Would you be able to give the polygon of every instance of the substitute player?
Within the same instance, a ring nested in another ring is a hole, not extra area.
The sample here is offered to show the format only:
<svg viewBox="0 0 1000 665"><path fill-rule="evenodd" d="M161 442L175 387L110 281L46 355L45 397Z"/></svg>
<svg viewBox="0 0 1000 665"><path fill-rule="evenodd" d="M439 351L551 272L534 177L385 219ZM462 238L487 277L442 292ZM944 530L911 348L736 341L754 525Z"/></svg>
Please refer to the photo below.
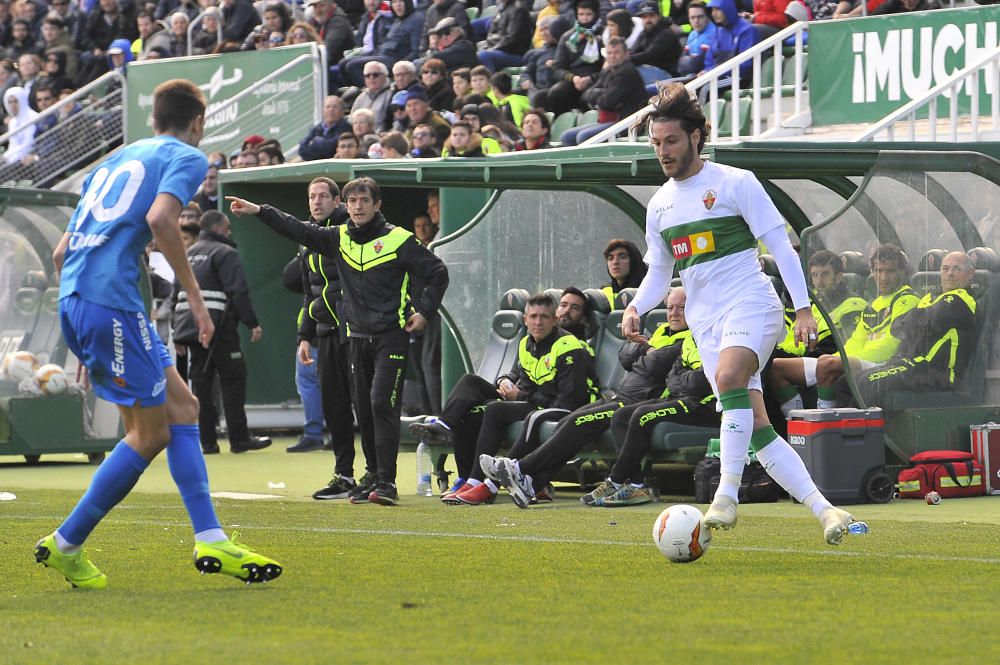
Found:
<svg viewBox="0 0 1000 665"><path fill-rule="evenodd" d="M98 468L86 493L59 529L35 544L35 560L61 573L74 587L104 588L108 581L84 553L81 546L102 518L129 493L152 460L166 447L169 466L195 530L194 564L203 573L223 572L248 582L267 582L281 574L281 565L228 539L221 528L210 499L207 473L200 446L197 402L172 365L168 351L144 313L148 311L139 292L140 258L151 237L169 262L187 295L200 343L207 348L215 330L187 258L178 223L179 214L204 179L208 160L196 148L204 133L205 98L196 86L189 81L177 79L162 83L154 91L153 112L154 137L131 144L104 161L84 182L83 195L52 258L61 274L60 316L63 335L70 349L88 369L97 396L119 405L127 434Z"/></svg>
<svg viewBox="0 0 1000 665"><path fill-rule="evenodd" d="M703 110L680 83L666 86L655 100L649 119L649 137L668 180L654 195L647 206L646 235L648 273L623 315L623 333L631 337L639 334L639 315L653 308L667 293L675 261L687 292L686 317L702 358L704 370L722 406L720 485L704 520L707 527L728 529L736 525L738 493L748 449L752 446L765 469L791 496L808 506L822 522L827 543L839 545L853 517L830 504L815 486L798 454L774 431L767 417L761 390L760 370L785 333L781 302L757 261L757 239L764 242L774 257L796 310L795 339L814 347L818 328L811 311L803 272L786 234L784 221L752 172L703 161L699 156L709 130Z"/></svg>

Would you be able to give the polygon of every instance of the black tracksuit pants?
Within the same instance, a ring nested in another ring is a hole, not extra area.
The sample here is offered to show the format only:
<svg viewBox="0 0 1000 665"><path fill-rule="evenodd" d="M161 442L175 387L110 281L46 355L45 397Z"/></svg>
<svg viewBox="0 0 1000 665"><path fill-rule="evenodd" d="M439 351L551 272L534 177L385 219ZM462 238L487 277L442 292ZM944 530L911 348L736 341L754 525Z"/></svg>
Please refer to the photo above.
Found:
<svg viewBox="0 0 1000 665"><path fill-rule="evenodd" d="M526 435L511 450L509 456L519 460L520 471L531 476L535 490L541 489L562 469L564 465L586 447L593 444L601 434L611 427L612 418L623 405L622 401L615 399L602 399L580 408L566 416L565 411L559 411L561 420L552 436L539 446L538 427L525 427Z"/></svg>
<svg viewBox="0 0 1000 665"><path fill-rule="evenodd" d="M230 443L242 444L248 442L250 438L245 410L247 375L247 367L241 348L238 330L224 330L209 350L197 344L188 346L189 374L193 392L199 401L199 427L202 450L216 450L218 445L216 430L218 415L213 394L214 377L219 376L223 408Z"/></svg>
<svg viewBox="0 0 1000 665"><path fill-rule="evenodd" d="M354 421L351 407L352 401L352 384L349 343L341 338L337 332L318 337L318 371L324 419L330 432L335 458L335 474L354 478L355 445L354 434ZM366 467L373 471L376 465L374 457L369 458L366 450Z"/></svg>
<svg viewBox="0 0 1000 665"><path fill-rule="evenodd" d="M361 434L362 446L367 462L369 472L374 472L380 482L395 482L399 440L400 417L403 384L405 379L407 355L409 348L409 334L401 329L375 335L370 338L351 337L349 341L358 421ZM370 467L373 459L378 466L374 469Z"/></svg>
<svg viewBox="0 0 1000 665"><path fill-rule="evenodd" d="M712 427L719 425L719 416L712 407L690 400L676 399L674 400L649 400L621 408L616 412L611 420L611 426L618 452L618 456L610 474L611 480L618 483L629 481L637 484L644 483L642 460L651 448L653 428L661 422L673 422L687 425Z"/></svg>

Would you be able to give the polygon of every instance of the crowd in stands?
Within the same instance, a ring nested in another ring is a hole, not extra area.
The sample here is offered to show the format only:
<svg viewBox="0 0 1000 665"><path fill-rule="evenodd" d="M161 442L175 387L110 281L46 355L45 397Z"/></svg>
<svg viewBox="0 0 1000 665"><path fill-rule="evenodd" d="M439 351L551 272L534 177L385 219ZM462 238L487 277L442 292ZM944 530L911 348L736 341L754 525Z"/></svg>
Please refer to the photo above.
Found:
<svg viewBox="0 0 1000 665"><path fill-rule="evenodd" d="M307 0L302 4L279 1L223 0L0 0L0 91L5 101L2 112L8 131L31 121L30 113L43 111L36 94L46 84L57 99L132 61L269 48L288 44L323 43L330 68L329 91L341 102L339 115L333 109L300 147L299 158L430 156L468 157L578 143L639 109L658 82L691 78L740 53L793 22L935 9L939 0L535 0L466 0ZM553 119L568 111L591 112L566 134L551 136ZM27 107L12 113L7 107L7 90L24 90ZM356 148L338 149L338 141L350 125ZM368 109L373 117L360 134L354 115ZM37 153L30 149L4 156L5 164ZM434 140L426 142L422 126L430 126Z"/></svg>

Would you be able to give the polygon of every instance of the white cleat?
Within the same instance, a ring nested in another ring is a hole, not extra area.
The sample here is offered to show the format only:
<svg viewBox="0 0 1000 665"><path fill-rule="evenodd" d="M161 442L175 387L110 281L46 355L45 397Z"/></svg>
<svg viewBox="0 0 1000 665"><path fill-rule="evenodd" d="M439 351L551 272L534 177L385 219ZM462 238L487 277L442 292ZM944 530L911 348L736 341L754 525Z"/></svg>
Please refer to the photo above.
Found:
<svg viewBox="0 0 1000 665"><path fill-rule="evenodd" d="M842 541L844 536L847 532L850 524L853 520L852 515L846 511L835 507L831 507L822 511L819 517L824 529L824 536L827 543L831 545L839 545Z"/></svg>
<svg viewBox="0 0 1000 665"><path fill-rule="evenodd" d="M738 505L737 501L727 496L717 494L712 503L706 512L703 521L704 525L710 529L720 529L727 530L733 528L737 522L737 509Z"/></svg>

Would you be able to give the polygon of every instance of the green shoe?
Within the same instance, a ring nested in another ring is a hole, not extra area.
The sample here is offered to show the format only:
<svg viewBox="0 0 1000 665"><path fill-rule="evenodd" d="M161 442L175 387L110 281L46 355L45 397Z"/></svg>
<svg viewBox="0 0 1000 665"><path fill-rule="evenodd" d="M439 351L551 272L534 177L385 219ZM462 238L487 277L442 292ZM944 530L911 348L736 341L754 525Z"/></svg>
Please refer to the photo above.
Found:
<svg viewBox="0 0 1000 665"><path fill-rule="evenodd" d="M223 573L238 578L247 584L256 583L265 583L277 578L282 572L282 567L278 562L259 554L237 542L239 532L234 532L229 540L212 543L196 542L193 556L195 567L203 574Z"/></svg>
<svg viewBox="0 0 1000 665"><path fill-rule="evenodd" d="M609 496L604 497L599 504L608 507L613 507L645 504L655 501L651 491L648 487L635 487L627 483L622 485L619 489Z"/></svg>
<svg viewBox="0 0 1000 665"><path fill-rule="evenodd" d="M75 588L96 589L105 588L107 584L107 577L99 571L81 550L72 555L65 554L58 550L53 533L37 542L34 549L35 562L40 563L57 571Z"/></svg>
<svg viewBox="0 0 1000 665"><path fill-rule="evenodd" d="M604 498L615 493L615 488L610 479L605 479L599 483L593 491L581 497L581 502L589 506L597 506L601 505Z"/></svg>

